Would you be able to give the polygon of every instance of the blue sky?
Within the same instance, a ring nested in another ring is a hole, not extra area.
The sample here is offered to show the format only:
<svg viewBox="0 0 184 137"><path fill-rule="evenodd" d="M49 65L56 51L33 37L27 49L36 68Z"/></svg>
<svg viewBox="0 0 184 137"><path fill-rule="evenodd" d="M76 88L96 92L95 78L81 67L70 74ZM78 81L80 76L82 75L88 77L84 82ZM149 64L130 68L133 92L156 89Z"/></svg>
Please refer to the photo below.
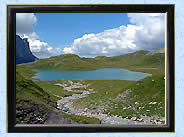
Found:
<svg viewBox="0 0 184 137"><path fill-rule="evenodd" d="M48 43L54 47L64 48L66 46L70 46L74 40L74 39L82 37L85 34L94 33L98 33L108 29L112 29L118 27L122 25L126 25L130 23L127 14L119 13L61 13L38 13L34 15L36 16L38 20L36 24L35 26L34 24L34 31L39 35L40 39L40 40L48 42Z"/></svg>
<svg viewBox="0 0 184 137"><path fill-rule="evenodd" d="M17 13L16 16L16 33L23 38L28 38L30 48L34 55L40 58L45 58L62 54L76 54L83 57L108 56L115 56L125 54L139 50L154 50L165 47L165 14L157 13L91 13Z"/></svg>

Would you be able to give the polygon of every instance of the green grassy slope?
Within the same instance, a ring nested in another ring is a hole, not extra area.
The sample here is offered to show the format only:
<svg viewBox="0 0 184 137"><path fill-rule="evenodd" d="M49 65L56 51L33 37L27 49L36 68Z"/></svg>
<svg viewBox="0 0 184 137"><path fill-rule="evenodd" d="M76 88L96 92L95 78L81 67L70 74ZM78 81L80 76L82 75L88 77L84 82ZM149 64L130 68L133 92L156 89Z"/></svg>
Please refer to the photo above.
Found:
<svg viewBox="0 0 184 137"><path fill-rule="evenodd" d="M142 115L150 116L154 116L165 117L165 82L164 78L165 74L165 53L157 53L149 55L147 51L140 51L128 54L114 57L108 57L103 57L98 60L104 60L105 62L109 62L108 67L116 67L125 68L134 71L143 72L152 74L153 75L136 82L134 81L103 80L93 81L84 81L91 84L91 88L95 89L96 93L91 94L87 97L79 100L75 102L75 107L92 108L90 109L97 108L104 108L105 113L109 113L114 115L118 115L124 117L138 117L138 118Z"/></svg>
<svg viewBox="0 0 184 137"><path fill-rule="evenodd" d="M35 98L35 101L41 101L45 103L49 102L47 101L52 101L49 98L49 96L45 91L32 81L25 78L18 72L16 70L16 92L17 102L18 100L29 99L34 100ZM30 96L31 95L33 96Z"/></svg>
<svg viewBox="0 0 184 137"><path fill-rule="evenodd" d="M25 78L17 71L16 72L16 113L17 123L33 123L31 124L40 123L44 123L47 118L47 116L49 112L54 110L54 103L50 98L50 97L45 91L32 81ZM39 116L40 120L36 119L37 116L38 118ZM33 118L32 114L36 116ZM46 110L48 111L46 112L43 111ZM44 112L44 113L42 115L42 112Z"/></svg>
<svg viewBox="0 0 184 137"><path fill-rule="evenodd" d="M128 116L129 118L134 117L139 117L142 115L152 116L156 115L160 117L164 117L165 115L165 85L164 74L158 73L146 78L136 82L136 81L113 80L95 80L97 81L89 80L85 80L86 84L91 84L89 88L93 88L96 92L96 93L91 94L87 97L76 101L74 105L77 108L90 108L88 109L102 108L106 111L103 111L108 114L108 113L124 117L124 118ZM148 104L151 102L156 102L156 104ZM140 107L145 107L143 108Z"/></svg>
<svg viewBox="0 0 184 137"><path fill-rule="evenodd" d="M76 92L78 93L74 92L68 92L63 89L63 87L54 85L59 82L57 81L36 81L34 82L45 90L43 91L46 91L54 101L56 101L62 98L63 97L71 96L73 94L81 94L81 92Z"/></svg>
<svg viewBox="0 0 184 137"><path fill-rule="evenodd" d="M141 115L154 116L164 117L165 113L165 82L164 78L165 74L165 53L159 53L149 54L149 51L137 51L129 54L111 57L106 57L102 56L94 58L82 58L76 55L72 54L62 55L39 60L35 62L19 65L17 65L17 71L23 76L27 78L31 78L36 72L31 69L53 69L76 70L86 70L104 68L123 68L134 71L150 73L153 75L143 79L139 81L111 80L88 80L82 81L87 84L91 84L89 88L95 89L96 93L89 94L89 96L76 101L74 105L77 107L86 107L92 109L100 107L104 107L104 112L125 117L140 117ZM35 81L35 83L45 91L52 101L57 101L59 98L54 95L63 97L72 95L73 93L64 91L62 87L57 86L53 85L58 81ZM72 118L78 121L83 118L73 116ZM45 100L42 96L41 100ZM42 93L43 97L46 94ZM26 85L25 82L22 86ZM38 96L35 100L39 99ZM85 117L83 122L85 123Z"/></svg>
<svg viewBox="0 0 184 137"><path fill-rule="evenodd" d="M74 54L65 54L58 56L51 57L46 59L41 59L35 62L29 63L23 65L19 65L20 68L21 66L27 69L54 69L73 70L87 70L103 68L125 68L129 69L134 68L149 68L149 67L153 68L157 67L164 66L165 61L164 58L165 54L163 53L159 53L151 55L147 55L147 53L150 51L139 51L132 53L123 55L110 57L106 57L102 56L103 57L89 58L82 58Z"/></svg>
<svg viewBox="0 0 184 137"><path fill-rule="evenodd" d="M48 119L50 115L54 115L60 118L61 121L68 121L67 124L70 124L72 120L78 123L83 124L94 124L99 123L99 120L95 118L88 118L81 116L67 115L56 109L56 101L57 101L62 97L69 96L73 94L72 92L69 93L65 91L60 87L53 84L53 82L49 82L45 81L44 82L40 81L33 82L33 81L22 76L22 73L24 76L26 72L22 72L22 70L27 70L22 68L21 69L17 68L16 75L16 123L19 124L44 124ZM27 76L31 76L29 72ZM61 97L56 97L59 96ZM52 123L55 124L57 123Z"/></svg>

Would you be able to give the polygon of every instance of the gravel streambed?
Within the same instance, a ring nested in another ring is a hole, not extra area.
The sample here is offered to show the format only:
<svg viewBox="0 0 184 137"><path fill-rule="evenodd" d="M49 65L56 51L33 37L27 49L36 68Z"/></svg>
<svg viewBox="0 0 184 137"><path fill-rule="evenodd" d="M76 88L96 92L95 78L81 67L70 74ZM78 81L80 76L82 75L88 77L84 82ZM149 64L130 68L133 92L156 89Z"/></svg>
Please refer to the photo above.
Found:
<svg viewBox="0 0 184 137"><path fill-rule="evenodd" d="M151 125L152 123L150 120L144 121L141 119L137 119L139 120L135 119L137 118L131 119L122 118L121 116L106 114L103 113L103 110L97 109L89 110L91 109L85 108L76 108L72 106L73 102L81 98L87 97L90 94L96 92L92 89L88 89L86 88L90 85L85 85L79 82L75 83L69 80L67 84L64 84L58 83L54 85L61 86L66 90L69 92L81 92L81 94L73 94L72 96L64 97L61 99L57 101L57 108L66 113L69 114L83 116L91 117L95 117L99 119L101 124L105 124L124 125L145 125L143 124ZM74 90L76 89L80 89L80 88L84 90Z"/></svg>

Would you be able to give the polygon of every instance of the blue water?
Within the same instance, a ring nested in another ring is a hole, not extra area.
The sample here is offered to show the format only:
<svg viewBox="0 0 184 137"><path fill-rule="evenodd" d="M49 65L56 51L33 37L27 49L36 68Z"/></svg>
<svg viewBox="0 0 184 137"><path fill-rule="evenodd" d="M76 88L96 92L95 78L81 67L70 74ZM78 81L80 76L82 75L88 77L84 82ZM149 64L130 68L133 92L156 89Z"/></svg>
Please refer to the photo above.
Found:
<svg viewBox="0 0 184 137"><path fill-rule="evenodd" d="M153 75L151 74L146 73L129 71L125 69L117 68L105 68L101 69L94 70L78 71L68 71L64 70L46 69L33 69L39 73L35 74L37 75L31 78L34 78L45 81L60 80L68 79L79 80L122 80L137 81L144 78L148 76L149 76Z"/></svg>

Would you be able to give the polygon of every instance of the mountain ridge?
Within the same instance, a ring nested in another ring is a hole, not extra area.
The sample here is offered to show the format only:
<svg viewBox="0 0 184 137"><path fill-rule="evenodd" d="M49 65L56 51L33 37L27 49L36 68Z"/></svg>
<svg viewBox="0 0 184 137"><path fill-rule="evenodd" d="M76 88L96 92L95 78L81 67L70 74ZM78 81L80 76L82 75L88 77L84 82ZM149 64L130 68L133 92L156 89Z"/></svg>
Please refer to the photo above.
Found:
<svg viewBox="0 0 184 137"><path fill-rule="evenodd" d="M156 53L148 55L148 53L153 52L151 51L147 51L141 50L135 52L118 56L107 57L103 56L98 56L94 58L90 58L80 57L78 55L74 54L62 54L57 56L53 56L49 58L37 60L37 61L29 63L26 63L25 66L30 68L33 69L53 69L72 70L93 70L103 68L125 68L125 69L142 67L146 68L151 67L155 67L155 68L161 65L165 66L164 65L165 59L165 54L163 53Z"/></svg>

